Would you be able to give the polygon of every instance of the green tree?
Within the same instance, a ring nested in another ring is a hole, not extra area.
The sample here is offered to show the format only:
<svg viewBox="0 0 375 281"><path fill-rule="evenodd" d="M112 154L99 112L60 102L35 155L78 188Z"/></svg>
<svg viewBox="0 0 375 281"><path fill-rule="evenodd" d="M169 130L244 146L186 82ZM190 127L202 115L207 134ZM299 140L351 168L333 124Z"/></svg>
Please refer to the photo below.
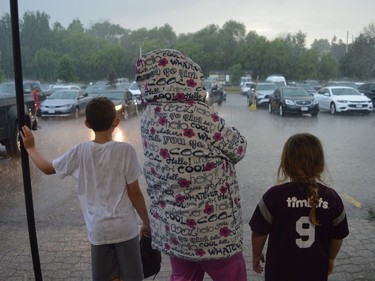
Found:
<svg viewBox="0 0 375 281"><path fill-rule="evenodd" d="M57 55L54 51L44 48L40 48L42 49L37 50L35 54L33 63L35 66L35 72L36 76L40 79L44 81L53 81L56 79L55 75L55 71L57 63L57 58L56 60Z"/></svg>
<svg viewBox="0 0 375 281"><path fill-rule="evenodd" d="M318 49L313 48L311 49L305 50L301 53L300 58L300 64L299 71L300 71L297 76L296 74L296 79L300 80L313 79L317 79L318 77L319 63L319 57L320 55Z"/></svg>
<svg viewBox="0 0 375 281"><path fill-rule="evenodd" d="M318 78L322 81L327 81L336 78L337 68L337 60L333 54L329 53L322 55L322 57L319 66Z"/></svg>
<svg viewBox="0 0 375 281"><path fill-rule="evenodd" d="M72 82L77 81L76 71L76 67L73 59L68 56L70 55L65 55L57 62L56 73L57 79L62 81L65 82Z"/></svg>
<svg viewBox="0 0 375 281"><path fill-rule="evenodd" d="M330 52L331 48L331 46L328 40L329 39L315 39L311 45L311 49L316 49L318 50L321 55L322 53L322 55L327 53Z"/></svg>
<svg viewBox="0 0 375 281"><path fill-rule="evenodd" d="M80 33L84 33L84 28L82 22L77 18L75 19L73 19L73 20L69 25L67 29L69 32Z"/></svg>
<svg viewBox="0 0 375 281"><path fill-rule="evenodd" d="M51 41L51 31L49 25L49 17L46 13L37 11L38 12L25 12L22 20L20 24L20 30L21 52L22 57L23 73L25 78L38 79L33 59L38 49L44 48L48 48Z"/></svg>
<svg viewBox="0 0 375 281"><path fill-rule="evenodd" d="M1 17L0 22L0 32L1 36L0 45L0 68L3 72L5 76L5 78L9 79L13 78L14 74L13 67L13 59L12 40L11 19L9 14L5 14Z"/></svg>
<svg viewBox="0 0 375 281"><path fill-rule="evenodd" d="M106 21L102 22L99 22L92 25L86 32L89 35L95 36L99 38L105 39L112 42L119 42L120 39L125 35L130 33L130 30L125 29L118 25L111 24L110 22Z"/></svg>
<svg viewBox="0 0 375 281"><path fill-rule="evenodd" d="M240 80L243 75L243 72L241 64L238 63L238 64L233 65L231 68L231 84L234 85L238 85Z"/></svg>
<svg viewBox="0 0 375 281"><path fill-rule="evenodd" d="M251 73L255 74L255 75L265 79L268 74L270 74L269 66L270 64L270 58L268 49L270 48L270 42L264 37L259 35L254 31L250 31L246 36L245 40L239 44L239 52L240 54L237 61L241 63L244 72Z"/></svg>
<svg viewBox="0 0 375 281"><path fill-rule="evenodd" d="M4 71L0 69L0 82L6 81L5 80L5 75Z"/></svg>

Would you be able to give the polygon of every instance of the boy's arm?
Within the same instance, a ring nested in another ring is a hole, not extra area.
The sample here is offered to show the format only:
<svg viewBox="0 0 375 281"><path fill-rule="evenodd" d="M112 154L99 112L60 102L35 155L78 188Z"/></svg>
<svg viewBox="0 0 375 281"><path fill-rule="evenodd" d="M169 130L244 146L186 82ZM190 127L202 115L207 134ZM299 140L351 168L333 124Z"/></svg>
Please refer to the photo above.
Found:
<svg viewBox="0 0 375 281"><path fill-rule="evenodd" d="M127 185L128 187L128 195L133 205L141 219L143 223L141 230L141 235L147 234L145 235L151 236L151 229L150 222L146 205L143 194L140 189L139 185L138 180L135 181Z"/></svg>
<svg viewBox="0 0 375 281"><path fill-rule="evenodd" d="M258 234L254 232L252 232L252 253L253 259L252 257L253 270L257 273L261 273L263 272L263 268L260 264L261 261L264 262L263 248L267 239L267 235Z"/></svg>
<svg viewBox="0 0 375 281"><path fill-rule="evenodd" d="M20 132L21 137L23 142L23 144L28 153L28 154L37 167L44 173L48 175L53 174L57 173L56 172L51 162L45 159L39 152L36 148L35 145L35 140L33 135L31 131L27 126L23 126L21 131Z"/></svg>
<svg viewBox="0 0 375 281"><path fill-rule="evenodd" d="M344 239L332 239L330 240L329 251L329 269L328 274L331 274L333 271L334 265L334 261L341 247L343 240Z"/></svg>

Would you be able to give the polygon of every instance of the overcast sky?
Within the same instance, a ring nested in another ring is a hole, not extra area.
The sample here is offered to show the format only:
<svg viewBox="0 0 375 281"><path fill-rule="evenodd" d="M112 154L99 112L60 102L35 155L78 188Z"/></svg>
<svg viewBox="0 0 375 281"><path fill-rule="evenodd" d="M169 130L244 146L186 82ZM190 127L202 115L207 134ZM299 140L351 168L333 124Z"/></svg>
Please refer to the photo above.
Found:
<svg viewBox="0 0 375 281"><path fill-rule="evenodd" d="M346 42L348 33L349 43L357 36L371 23L375 23L375 0L267 0L263 1L239 0L192 0L188 1L168 0L140 0L134 1L124 0L18 0L19 15L21 19L25 11L39 11L44 12L50 16L50 23L59 22L65 27L74 19L78 18L86 28L90 27L93 23L107 21L113 24L118 24L124 28L134 30L144 27L148 29L162 26L167 23L172 27L176 34L195 32L211 24L216 24L221 28L226 21L233 20L246 25L246 32L256 31L258 35L266 36L270 41L281 34L301 31L307 35L307 48L316 39L327 39L331 42L334 36ZM0 8L1 16L5 13L9 13L9 0L0 0Z"/></svg>

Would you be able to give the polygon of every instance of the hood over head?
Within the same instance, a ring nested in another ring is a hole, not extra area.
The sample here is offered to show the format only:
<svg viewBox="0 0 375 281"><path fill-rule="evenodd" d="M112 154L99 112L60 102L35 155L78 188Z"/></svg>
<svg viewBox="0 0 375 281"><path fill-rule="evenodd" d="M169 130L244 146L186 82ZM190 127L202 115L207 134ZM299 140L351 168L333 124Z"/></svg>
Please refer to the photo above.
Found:
<svg viewBox="0 0 375 281"><path fill-rule="evenodd" d="M142 55L138 57L136 68L136 81L140 86L143 94L148 102L181 102L189 100L204 101L206 97L206 91L204 88L204 76L200 66L188 57L177 50L171 49L158 49Z"/></svg>

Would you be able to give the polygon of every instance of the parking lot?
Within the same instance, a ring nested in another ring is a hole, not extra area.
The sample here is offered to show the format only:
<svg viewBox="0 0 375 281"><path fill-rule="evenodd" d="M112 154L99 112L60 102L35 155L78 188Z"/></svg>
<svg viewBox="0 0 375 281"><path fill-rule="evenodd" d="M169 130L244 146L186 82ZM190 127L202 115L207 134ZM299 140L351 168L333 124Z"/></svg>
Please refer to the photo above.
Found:
<svg viewBox="0 0 375 281"><path fill-rule="evenodd" d="M274 185L281 152L285 141L292 134L299 132L309 132L319 137L324 145L328 170L325 179L343 198L349 222L350 232L337 258L335 273L328 279L332 281L357 280L375 280L375 220L369 215L369 210L375 207L374 173L375 153L374 145L375 133L375 112L367 116L359 114L344 114L332 115L327 112L320 112L315 119L308 116L291 116L281 117L276 114L269 114L267 108L258 108L254 111L249 110L246 97L239 94L228 94L227 101L220 106L214 106L227 123L236 127L247 137L248 145L246 157L236 166L239 179L243 212L245 252L249 280L263 280L263 276L257 276L251 270L250 231L247 224L258 202L265 190ZM75 182L70 178L61 180L55 175L45 176L30 163L30 169L41 264L44 280L91 280L90 249L87 241L84 223L74 189ZM34 280L27 226L20 159L12 159L7 156L4 147L0 147L0 240L0 280ZM78 142L91 139L93 135L83 124L84 118L76 119L58 119L40 120L40 129L35 132L38 148L50 159L55 158ZM139 158L143 162L138 115L126 121L122 120L114 135L115 140L131 142L135 147ZM169 270L168 258L164 257L162 270L155 280L168 280ZM145 183L142 177L140 183L144 187Z"/></svg>

